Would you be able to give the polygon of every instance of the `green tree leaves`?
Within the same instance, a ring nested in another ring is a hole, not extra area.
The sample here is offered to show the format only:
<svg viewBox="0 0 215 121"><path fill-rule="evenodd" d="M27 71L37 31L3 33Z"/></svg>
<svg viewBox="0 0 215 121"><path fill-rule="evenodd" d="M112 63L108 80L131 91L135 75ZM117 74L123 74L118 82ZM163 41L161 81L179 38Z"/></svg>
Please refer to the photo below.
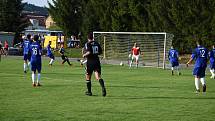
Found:
<svg viewBox="0 0 215 121"><path fill-rule="evenodd" d="M60 28L62 28L67 35L77 34L80 30L80 26L82 22L82 16L81 9L82 1L72 0L53 0L54 5L53 5L49 3L49 7L51 7L48 9L53 19L57 24Z"/></svg>
<svg viewBox="0 0 215 121"><path fill-rule="evenodd" d="M0 3L0 31L12 32L16 32L17 33L22 31L26 26L27 28L28 22L27 24L27 19L24 18L21 14L22 11L24 6L24 3L22 3L22 0L1 0Z"/></svg>
<svg viewBox="0 0 215 121"><path fill-rule="evenodd" d="M71 34L81 32L85 35L90 31L145 31L162 32L166 32L173 33L175 36L173 43L181 52L186 52L190 49L185 49L194 46L195 40L204 39L204 43L209 46L215 38L215 1L213 0L147 0L82 0L78 1L74 0L54 0L54 5L50 5L49 11L52 16L57 23L67 34Z"/></svg>

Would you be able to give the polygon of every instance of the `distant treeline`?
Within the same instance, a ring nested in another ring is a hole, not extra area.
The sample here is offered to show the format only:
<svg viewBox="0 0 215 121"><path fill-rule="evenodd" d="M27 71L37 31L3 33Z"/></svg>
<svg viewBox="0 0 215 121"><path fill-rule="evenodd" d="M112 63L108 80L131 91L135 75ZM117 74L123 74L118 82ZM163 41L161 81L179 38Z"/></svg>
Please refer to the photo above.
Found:
<svg viewBox="0 0 215 121"><path fill-rule="evenodd" d="M48 14L48 9L44 7L34 6L36 5L26 3L24 6L24 11L33 12L38 14L41 15L47 16Z"/></svg>
<svg viewBox="0 0 215 121"><path fill-rule="evenodd" d="M190 52L190 49L195 46L195 41L201 39L204 41L205 46L209 46L215 42L215 0L54 0L54 5L49 5L50 7L49 11L52 16L59 26L69 35L82 32L85 37L88 31L122 31L155 32L168 32L174 34L173 44L181 53L185 53Z"/></svg>
<svg viewBox="0 0 215 121"><path fill-rule="evenodd" d="M204 45L208 47L215 43L215 0L53 0L53 5L49 4L49 8L48 10L59 27L69 36L73 34L77 35L81 32L83 39L81 40L86 40L86 36L89 31L113 31L158 32L166 32L174 34L173 45L182 53L186 53L191 51L189 50L195 46L195 41L200 39L204 41ZM21 31L26 27L27 23L20 13L25 9L33 9L32 7L26 8L25 4L22 3L22 0L4 0L0 2L0 31L6 31L13 32L17 33Z"/></svg>

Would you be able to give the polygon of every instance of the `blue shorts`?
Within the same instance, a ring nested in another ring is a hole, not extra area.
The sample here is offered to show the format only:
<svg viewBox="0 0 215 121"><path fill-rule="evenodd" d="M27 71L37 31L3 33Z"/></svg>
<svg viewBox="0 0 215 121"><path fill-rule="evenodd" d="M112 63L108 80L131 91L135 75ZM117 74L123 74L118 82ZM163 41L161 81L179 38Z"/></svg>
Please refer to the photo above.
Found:
<svg viewBox="0 0 215 121"><path fill-rule="evenodd" d="M38 62L34 61L32 62L31 63L31 71L35 71L34 72L37 70L39 74L41 71L42 66L41 62Z"/></svg>
<svg viewBox="0 0 215 121"><path fill-rule="evenodd" d="M179 66L179 63L176 61L172 61L174 62L171 62L172 67Z"/></svg>
<svg viewBox="0 0 215 121"><path fill-rule="evenodd" d="M211 69L215 69L215 62L214 61L210 61L210 67Z"/></svg>
<svg viewBox="0 0 215 121"><path fill-rule="evenodd" d="M210 64L210 68L213 69L215 69L215 64Z"/></svg>
<svg viewBox="0 0 215 121"><path fill-rule="evenodd" d="M54 55L52 54L51 54L47 56L50 57L48 58L55 59Z"/></svg>
<svg viewBox="0 0 215 121"><path fill-rule="evenodd" d="M24 58L22 58L26 61L29 60L30 61L31 60L31 56L28 54L24 54Z"/></svg>
<svg viewBox="0 0 215 121"><path fill-rule="evenodd" d="M193 70L193 75L198 76L196 77L201 78L205 77L205 73L206 67L195 67Z"/></svg>

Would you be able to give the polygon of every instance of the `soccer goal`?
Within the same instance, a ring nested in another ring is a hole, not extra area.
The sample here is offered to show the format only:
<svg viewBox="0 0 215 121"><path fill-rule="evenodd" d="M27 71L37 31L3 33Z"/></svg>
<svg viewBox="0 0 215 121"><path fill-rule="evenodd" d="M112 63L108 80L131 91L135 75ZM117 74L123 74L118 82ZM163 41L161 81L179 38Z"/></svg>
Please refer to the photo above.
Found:
<svg viewBox="0 0 215 121"><path fill-rule="evenodd" d="M141 66L157 67L165 69L166 65L168 51L170 48L172 44L173 34L169 34L165 32L93 32L94 38L97 41L102 45L103 51L103 59L106 63L113 64L119 64L123 62L124 64L128 64L129 59L129 55L134 44L135 41L137 44L140 48L141 52L139 64Z"/></svg>

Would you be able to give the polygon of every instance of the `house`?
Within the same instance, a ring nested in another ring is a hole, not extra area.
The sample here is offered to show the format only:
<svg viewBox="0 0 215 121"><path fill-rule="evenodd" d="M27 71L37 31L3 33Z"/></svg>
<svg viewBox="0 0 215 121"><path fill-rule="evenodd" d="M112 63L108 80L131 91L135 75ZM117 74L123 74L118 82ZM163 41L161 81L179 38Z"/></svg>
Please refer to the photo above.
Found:
<svg viewBox="0 0 215 121"><path fill-rule="evenodd" d="M47 16L32 12L24 11L22 13L24 16L25 17L29 20L30 25L26 28L27 30L42 29L46 29L46 24L45 26L46 18Z"/></svg>
<svg viewBox="0 0 215 121"><path fill-rule="evenodd" d="M46 20L46 24L45 22L46 26L46 28L49 28L51 26L55 26L56 24L53 20L51 16L49 15Z"/></svg>

